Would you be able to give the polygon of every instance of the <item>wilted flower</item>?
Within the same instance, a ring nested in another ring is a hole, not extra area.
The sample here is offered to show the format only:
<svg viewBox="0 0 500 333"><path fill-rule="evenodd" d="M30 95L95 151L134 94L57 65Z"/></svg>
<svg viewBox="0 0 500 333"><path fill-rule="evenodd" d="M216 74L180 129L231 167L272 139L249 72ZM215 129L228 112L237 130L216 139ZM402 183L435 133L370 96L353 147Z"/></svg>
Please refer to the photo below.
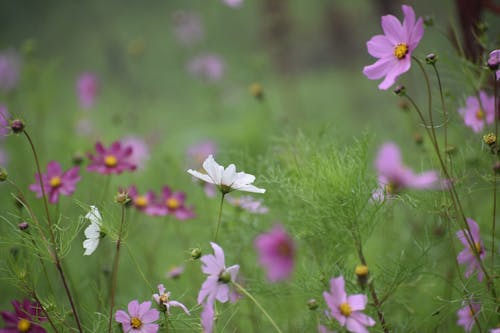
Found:
<svg viewBox="0 0 500 333"><path fill-rule="evenodd" d="M132 147L132 153L127 159L130 164L136 165L138 169L144 169L145 163L149 160L150 156L150 150L148 145L145 140L139 137L132 136L128 137L122 139L121 142L123 146L128 146Z"/></svg>
<svg viewBox="0 0 500 333"><path fill-rule="evenodd" d="M46 330L38 324L46 320L45 316L42 315L42 308L38 302L32 302L25 298L22 303L16 300L11 301L14 308L14 312L3 311L0 313L6 325L4 328L0 328L0 333L16 333L20 332L39 333L46 333Z"/></svg>
<svg viewBox="0 0 500 333"><path fill-rule="evenodd" d="M481 308L481 305L477 303L470 303L470 306L469 304L458 310L457 313L458 318L457 323L458 325L463 327L466 332L470 332L475 322L474 318L479 312Z"/></svg>
<svg viewBox="0 0 500 333"><path fill-rule="evenodd" d="M153 299L154 297L155 302L161 306L164 306L168 314L170 315L170 307L180 307L186 314L190 315L190 313L188 309L181 303L177 301L171 300L170 299L170 292L166 292L166 290L163 284L159 284L158 289L159 293L157 294L158 293L153 294Z"/></svg>
<svg viewBox="0 0 500 333"><path fill-rule="evenodd" d="M184 192L173 192L168 186L164 186L162 191L162 195L160 203L158 206L158 210L160 211L162 215L168 214L173 215L180 220L184 220L196 217L192 209L186 207L185 204L186 196Z"/></svg>
<svg viewBox="0 0 500 333"><path fill-rule="evenodd" d="M263 199L256 199L251 196L242 196L236 198L230 195L227 195L226 198L229 203L234 206L251 213L258 214L264 214L268 212L269 208L263 205Z"/></svg>
<svg viewBox="0 0 500 333"><path fill-rule="evenodd" d="M87 170L93 172L97 172L103 174L119 174L125 171L134 171L137 167L137 165L131 163L129 159L132 155L133 151L133 147L122 145L121 141L116 141L108 148L104 147L101 142L95 143L96 155L89 153L88 156L90 160L90 164L88 165Z"/></svg>
<svg viewBox="0 0 500 333"><path fill-rule="evenodd" d="M92 73L87 72L82 74L78 77L76 86L77 92L79 98L80 106L85 109L88 109L93 107L98 94L100 89L99 81L96 75Z"/></svg>
<svg viewBox="0 0 500 333"><path fill-rule="evenodd" d="M160 315L159 311L155 309L151 309L151 302L147 301L140 304L136 299L128 303L128 313L122 310L118 310L115 314L115 321L122 324L123 333L157 333L160 325L153 323L159 319Z"/></svg>
<svg viewBox="0 0 500 333"><path fill-rule="evenodd" d="M484 278L484 274L480 267L480 263L476 256L476 252L479 256L480 260L484 260L486 254L482 240L480 238L480 232L478 224L471 218L467 218L467 223L470 230L470 235L466 229L458 231L456 234L461 243L465 246L465 249L460 252L457 257L458 264L467 264L467 269L465 275L466 278L470 277L474 271L478 271L478 279L480 282ZM475 248L473 250L468 242L468 238Z"/></svg>
<svg viewBox="0 0 500 333"><path fill-rule="evenodd" d="M221 192L225 194L235 190L237 190L258 193L265 193L265 189L258 188L251 184L255 180L255 176L241 172L236 172L236 168L234 164L231 164L226 168L218 164L214 159L212 155L209 155L203 163L203 168L207 174L201 173L195 170L189 169L188 173L208 183L214 184L218 186Z"/></svg>
<svg viewBox="0 0 500 333"><path fill-rule="evenodd" d="M102 236L101 231L102 222L102 218L100 213L96 206L90 205L90 211L85 215L85 219L87 219L90 221L90 225L85 229L84 234L87 239L83 242L83 246L85 250L84 255L91 255L96 249Z"/></svg>
<svg viewBox="0 0 500 333"><path fill-rule="evenodd" d="M404 20L402 24L397 18L392 15L387 15L382 17L382 27L385 35L377 35L371 38L367 43L368 52L374 57L379 58L374 64L364 67L363 74L372 80L376 80L385 77L381 84L378 85L379 89L385 90L391 87L400 75L408 71L411 66L411 59L413 50L417 47L424 33L423 21L421 17L416 21L415 14L413 8L407 5L403 5Z"/></svg>
<svg viewBox="0 0 500 333"><path fill-rule="evenodd" d="M173 18L173 28L174 34L178 41L185 45L190 46L198 42L203 39L204 35L201 19L197 14L192 12L188 12L180 10L174 13Z"/></svg>
<svg viewBox="0 0 500 333"><path fill-rule="evenodd" d="M466 126L470 127L475 133L482 131L486 123L487 124L491 124L494 122L495 114L494 102L494 98L487 95L484 91L479 91L479 99L475 96L469 96L466 101L466 107L458 109L459 114L464 118L464 122Z"/></svg>
<svg viewBox="0 0 500 333"><path fill-rule="evenodd" d="M270 281L274 282L286 279L289 277L292 272L294 267L295 245L292 239L283 227L284 226L277 224L270 232L261 234L254 240L254 245L259 254L259 263L266 269L267 277Z"/></svg>
<svg viewBox="0 0 500 333"><path fill-rule="evenodd" d="M203 54L194 58L188 63L187 68L188 72L195 76L200 78L209 82L214 82L218 81L223 77L225 66L222 60L219 56L212 54Z"/></svg>
<svg viewBox="0 0 500 333"><path fill-rule="evenodd" d="M5 51L0 52L0 91L4 92L8 92L15 88L18 83L20 78L21 62L21 58L19 54L12 49L4 50Z"/></svg>
<svg viewBox="0 0 500 333"><path fill-rule="evenodd" d="M162 215L157 203L155 195L152 191L148 191L147 193L142 195L138 193L136 186L130 186L127 191L128 195L130 198L133 206L140 211L141 211L148 215L153 216L157 216Z"/></svg>
<svg viewBox="0 0 500 333"><path fill-rule="evenodd" d="M81 178L79 175L80 168L77 166L72 168L67 171L63 172L60 164L55 161L50 161L47 166L47 173L41 175L42 180L42 184L44 191L47 196L50 203L57 203L60 194L68 196L73 194L76 189L76 184ZM40 182L39 174L36 172L35 177L36 183L29 186L31 191L36 192L37 197L42 197L42 189Z"/></svg>
<svg viewBox="0 0 500 333"><path fill-rule="evenodd" d="M365 326L371 326L375 325L375 321L361 311L365 309L367 303L367 299L366 295L358 294L347 296L345 289L345 284L343 276L330 279L330 293L326 292L323 292L323 296L330 310L332 316L339 322L342 327L345 326L349 332L360 333L369 333Z"/></svg>

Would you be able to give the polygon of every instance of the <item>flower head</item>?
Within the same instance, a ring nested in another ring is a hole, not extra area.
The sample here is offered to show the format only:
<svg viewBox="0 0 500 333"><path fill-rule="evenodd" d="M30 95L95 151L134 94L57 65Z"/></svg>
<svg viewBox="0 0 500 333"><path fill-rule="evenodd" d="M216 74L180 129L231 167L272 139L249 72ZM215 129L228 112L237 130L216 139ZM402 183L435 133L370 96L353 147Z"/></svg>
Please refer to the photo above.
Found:
<svg viewBox="0 0 500 333"><path fill-rule="evenodd" d="M123 145L120 141L116 141L108 148L104 147L101 142L97 142L95 146L96 152L98 154L88 154L91 163L88 165L87 170L93 172L97 172L103 174L120 174L124 171L134 171L137 167L137 165L132 163L129 159L132 155L133 151L133 147Z"/></svg>
<svg viewBox="0 0 500 333"><path fill-rule="evenodd" d="M68 196L72 195L76 188L76 184L81 178L79 175L80 166L73 167L63 173L60 163L52 161L47 164L47 173L41 175L42 183L41 185L38 172L35 176L36 183L29 186L31 191L36 192L37 197L42 197L42 185L46 195L47 195L50 203L57 203L60 194Z"/></svg>
<svg viewBox="0 0 500 333"><path fill-rule="evenodd" d="M286 279L290 276L294 268L295 244L282 225L275 225L273 229L270 232L259 235L255 240L254 245L259 254L259 262L266 270L268 279L273 282Z"/></svg>
<svg viewBox="0 0 500 333"><path fill-rule="evenodd" d="M478 224L473 220L471 218L467 218L467 223L470 230L470 235L466 229L458 231L456 234L461 243L465 246L465 249L460 252L457 256L457 260L459 264L463 264L467 265L467 269L465 275L466 278L470 277L474 271L478 271L478 279L480 282L484 278L484 274L480 267L480 263L477 258L475 252L479 255L480 260L484 260L486 254L484 246L482 241L480 238L480 232ZM474 249L472 249L467 239L471 240L472 244L474 245Z"/></svg>
<svg viewBox="0 0 500 333"><path fill-rule="evenodd" d="M178 41L187 46L190 46L198 42L203 39L204 35L201 19L197 14L192 12L188 12L180 10L174 13L173 18L173 31L175 36Z"/></svg>
<svg viewBox="0 0 500 333"><path fill-rule="evenodd" d="M422 17L416 20L413 8L407 5L403 5L404 20L402 24L397 18L392 15L387 15L382 17L382 27L385 35L377 35L371 38L367 43L368 52L374 57L379 58L374 64L364 67L363 74L372 80L377 80L385 76L385 79L378 85L379 89L385 90L391 87L400 75L406 72L410 69L412 52L418 45L423 36L424 30Z"/></svg>
<svg viewBox="0 0 500 333"><path fill-rule="evenodd" d="M85 219L87 219L90 221L90 225L85 229L84 234L87 239L83 242L83 246L85 250L84 255L91 255L96 249L102 236L101 231L102 222L102 218L100 213L96 206L91 205L89 212L85 215Z"/></svg>
<svg viewBox="0 0 500 333"><path fill-rule="evenodd" d="M160 315L159 311L155 309L151 309L151 302L147 301L140 304L136 299L128 303L128 313L122 310L118 310L115 314L115 321L122 324L123 333L157 333L160 325L153 323L158 320Z"/></svg>
<svg viewBox="0 0 500 333"><path fill-rule="evenodd" d="M0 53L0 91L4 92L8 92L12 90L16 87L18 83L20 78L21 62L21 57L15 50L9 49L10 50L5 50Z"/></svg>
<svg viewBox="0 0 500 333"><path fill-rule="evenodd" d="M265 189L258 188L253 185L251 185L255 179L255 176L241 172L236 172L236 168L234 164L231 164L226 168L218 164L214 159L212 155L209 155L203 163L203 168L206 172L206 174L190 169L187 171L192 175L208 183L217 185L223 194L228 193L234 190L244 191L258 193L265 193Z"/></svg>
<svg viewBox="0 0 500 333"><path fill-rule="evenodd" d="M368 333L366 326L371 326L375 325L375 321L361 311L365 309L367 302L367 295L359 294L347 296L345 289L345 284L344 279L341 275L340 277L330 279L330 293L326 292L323 292L323 296L330 310L332 316L339 322L341 326L345 326L349 332L360 333Z"/></svg>
<svg viewBox="0 0 500 333"><path fill-rule="evenodd" d="M479 91L479 99L474 96L469 96L466 101L466 107L458 109L459 114L464 118L464 122L466 126L470 127L474 132L481 132L486 124L492 124L494 121L495 110L494 105L494 98L487 95L484 91Z"/></svg>
<svg viewBox="0 0 500 333"><path fill-rule="evenodd" d="M251 213L256 214L264 214L268 212L269 208L263 205L263 200L259 199L256 199L251 196L243 196L236 198L232 196L228 195L226 198L229 203L234 206Z"/></svg>
<svg viewBox="0 0 500 333"><path fill-rule="evenodd" d="M216 55L212 54L202 54L191 60L187 65L187 69L189 73L203 80L210 82L214 82L219 81L223 77L225 69L224 63L220 57Z"/></svg>
<svg viewBox="0 0 500 333"><path fill-rule="evenodd" d="M167 292L163 284L159 284L158 289L159 293L157 293L153 294L153 297L156 303L160 305L160 306L164 306L166 311L170 316L170 307L180 307L186 314L190 315L190 313L188 309L181 303L177 301L173 300L170 299L170 292Z"/></svg>
<svg viewBox="0 0 500 333"><path fill-rule="evenodd" d="M185 206L186 196L184 192L173 192L168 186L164 186L162 191L162 195L158 210L165 214L173 215L180 220L184 220L192 218L196 216L193 211Z"/></svg>
<svg viewBox="0 0 500 333"><path fill-rule="evenodd" d="M14 308L14 312L3 311L0 313L5 323L5 328L0 329L0 332L5 333L46 333L45 329L37 324L46 320L46 318L42 314L42 308L38 302L32 302L25 298L22 303L16 300L12 301L12 304Z"/></svg>
<svg viewBox="0 0 500 333"><path fill-rule="evenodd" d="M500 64L500 49L499 49L491 51L487 62L488 67L493 70L496 71L496 79L499 80L500 80L500 68L499 70Z"/></svg>
<svg viewBox="0 0 500 333"><path fill-rule="evenodd" d="M138 169L144 169L145 163L149 160L150 156L150 150L148 145L145 140L139 137L131 136L122 139L121 142L123 146L128 146L132 148L132 153L127 159L128 162L133 165L136 165Z"/></svg>
<svg viewBox="0 0 500 333"><path fill-rule="evenodd" d="M77 92L79 99L80 106L85 109L93 108L95 101L100 89L99 81L96 75L88 72L87 72L80 75L77 80L76 86Z"/></svg>
<svg viewBox="0 0 500 333"><path fill-rule="evenodd" d="M473 303L468 304L462 308L457 311L457 314L458 318L457 323L458 325L463 327L466 332L470 332L475 322L474 318L479 312L481 308L481 306L479 303L475 303L471 302Z"/></svg>
<svg viewBox="0 0 500 333"><path fill-rule="evenodd" d="M185 265L182 265L178 266L174 266L169 269L166 275L166 277L172 279L176 279L180 277L184 272L185 267L183 266Z"/></svg>
<svg viewBox="0 0 500 333"><path fill-rule="evenodd" d="M149 191L145 194L139 194L135 186L130 186L127 191L129 197L130 197L132 205L137 209L142 212L148 215L153 216L157 216L164 215L161 210L158 206L156 197L153 191Z"/></svg>

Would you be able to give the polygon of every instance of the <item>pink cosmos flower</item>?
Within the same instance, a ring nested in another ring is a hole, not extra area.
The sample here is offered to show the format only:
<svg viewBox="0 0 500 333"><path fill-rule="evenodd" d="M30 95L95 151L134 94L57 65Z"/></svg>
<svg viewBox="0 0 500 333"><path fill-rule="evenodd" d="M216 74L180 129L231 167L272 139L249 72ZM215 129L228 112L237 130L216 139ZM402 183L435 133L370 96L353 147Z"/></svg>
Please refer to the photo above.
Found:
<svg viewBox="0 0 500 333"><path fill-rule="evenodd" d="M181 266L175 266L169 269L169 270L166 275L167 278L172 279L177 279L184 273L184 269L185 269L184 265L179 265Z"/></svg>
<svg viewBox="0 0 500 333"><path fill-rule="evenodd" d="M147 301L140 304L137 300L132 300L128 305L128 313L122 310L118 310L115 314L115 321L122 324L123 333L157 333L160 325L153 323L159 319L160 315L159 311L155 309L151 309L151 302Z"/></svg>
<svg viewBox="0 0 500 333"><path fill-rule="evenodd" d="M237 198L227 194L226 198L229 203L234 206L254 214L264 214L268 212L269 208L263 205L263 199L256 199L251 196L242 196Z"/></svg>
<svg viewBox="0 0 500 333"><path fill-rule="evenodd" d="M163 284L159 284L158 289L159 293L157 294L158 293L153 294L153 299L154 297L155 302L161 306L164 306L168 314L170 315L170 307L180 307L186 314L190 315L189 311L183 304L179 302L174 300L170 300L170 292L166 292L166 289Z"/></svg>
<svg viewBox="0 0 500 333"><path fill-rule="evenodd" d="M10 133L9 124L9 120L10 116L8 112L6 107L4 105L0 105L0 140L4 136L8 135Z"/></svg>
<svg viewBox="0 0 500 333"><path fill-rule="evenodd" d="M91 162L86 169L92 172L97 172L103 174L120 174L124 171L133 171L138 167L129 161L133 151L132 147L123 145L119 141L115 141L108 149L104 147L101 142L95 143L96 155L89 153L88 156Z"/></svg>
<svg viewBox="0 0 500 333"><path fill-rule="evenodd" d="M466 332L470 332L475 322L474 318L479 312L481 308L481 305L477 303L472 303L469 305L467 305L457 311L457 314L458 318L457 323L458 325L463 327Z"/></svg>
<svg viewBox="0 0 500 333"><path fill-rule="evenodd" d="M326 292L323 292L323 296L331 312L331 315L339 322L342 327L345 326L349 332L360 333L369 333L365 326L375 326L375 321L361 311L365 309L367 302L367 295L359 294L347 296L345 289L345 284L343 276L336 278L332 278L330 281L330 293Z"/></svg>
<svg viewBox="0 0 500 333"><path fill-rule="evenodd" d="M64 172L63 172L60 164L55 161L50 161L47 166L47 173L41 175L43 188L48 198L50 203L57 203L60 194L68 196L72 195L76 188L76 184L81 178L79 175L80 166L76 166ZM39 182L39 174L37 172L35 176L36 183L29 186L31 191L36 192L37 197L42 197L42 188Z"/></svg>
<svg viewBox="0 0 500 333"><path fill-rule="evenodd" d="M495 328L497 329L492 329L491 328L490 333L500 333L500 328Z"/></svg>
<svg viewBox="0 0 500 333"><path fill-rule="evenodd" d="M45 316L42 315L42 310L38 302L32 302L25 298L21 304L18 300L11 301L14 308L14 312L1 311L1 315L6 325L4 328L0 328L0 333L16 333L20 332L39 333L46 333L46 330L38 324L46 320Z"/></svg>
<svg viewBox="0 0 500 333"><path fill-rule="evenodd" d="M335 331L332 331L330 330L326 327L322 325L318 325L318 332L321 333L335 333Z"/></svg>
<svg viewBox="0 0 500 333"><path fill-rule="evenodd" d="M388 142L382 145L378 152L375 163L375 167L378 172L379 188L373 194L373 199L377 201L383 200L386 195L393 195L398 193L405 188L426 189L443 188L445 182L439 180L438 172L434 171L430 171L419 174L415 174L412 170L403 165L400 151L396 144Z"/></svg>
<svg viewBox="0 0 500 333"><path fill-rule="evenodd" d="M493 124L495 115L494 101L494 97L488 95L483 91L479 91L479 99L474 96L469 96L466 101L466 107L458 109L459 114L464 118L464 122L466 126L470 127L474 132L481 132L486 124Z"/></svg>
<svg viewBox="0 0 500 333"><path fill-rule="evenodd" d="M174 34L178 41L187 46L191 46L195 44L203 39L204 35L201 19L197 14L192 12L188 12L180 10L174 13L173 18L173 28Z"/></svg>
<svg viewBox="0 0 500 333"><path fill-rule="evenodd" d="M387 15L382 17L382 27L385 35L377 35L371 38L367 43L367 47L369 54L378 59L374 64L364 67L363 74L372 80L377 80L383 77L386 77L378 87L382 90L386 90L392 86L400 75L406 72L410 69L412 52L418 45L424 33L423 21L421 17L416 21L415 14L413 8L407 5L403 5L404 20L402 24L397 18L392 15Z"/></svg>
<svg viewBox="0 0 500 333"><path fill-rule="evenodd" d="M500 80L500 68L499 70L500 62L500 49L498 49L491 52L490 51L489 57L487 63L490 68L496 68L496 79L499 80Z"/></svg>
<svg viewBox="0 0 500 333"><path fill-rule="evenodd" d="M204 140L194 144L188 147L186 151L186 154L189 164L194 164L201 165L208 156L217 154L218 148L215 142L210 140Z"/></svg>
<svg viewBox="0 0 500 333"><path fill-rule="evenodd" d="M266 270L268 280L274 282L286 279L290 276L294 268L295 244L282 225L279 224L274 226L270 232L261 234L254 240L254 245L259 255L259 262Z"/></svg>
<svg viewBox="0 0 500 333"><path fill-rule="evenodd" d="M127 159L130 164L136 165L138 169L144 169L145 163L149 160L150 156L150 150L148 145L145 140L139 137L131 136L122 139L121 141L122 145L132 147L132 153Z"/></svg>
<svg viewBox="0 0 500 333"><path fill-rule="evenodd" d="M465 246L465 249L460 252L457 256L457 260L459 264L467 264L467 269L465 275L466 278L470 277L476 270L478 273L478 279L480 282L484 278L484 274L480 267L480 264L476 257L467 240L468 236L472 236L472 242L475 246L475 250L479 254L480 260L484 260L486 254L482 240L480 238L480 232L478 224L471 218L467 218L467 223L470 229L471 235L468 235L466 229L458 231L456 234L461 243Z"/></svg>
<svg viewBox="0 0 500 333"><path fill-rule="evenodd" d="M153 216L157 216L162 215L160 210L157 204L155 195L153 191L149 191L143 195L139 194L135 186L130 186L127 191L129 197L133 206L140 211L148 215Z"/></svg>
<svg viewBox="0 0 500 333"><path fill-rule="evenodd" d="M222 78L224 74L225 66L222 60L219 56L212 54L203 54L196 57L189 62L187 66L187 69L189 73L204 80L208 82L214 82L218 81Z"/></svg>
<svg viewBox="0 0 500 333"><path fill-rule="evenodd" d="M203 333L212 333L213 331L213 327L215 319L215 315L214 306L213 304L203 304L203 309L200 316L201 322L201 324L203 328Z"/></svg>
<svg viewBox="0 0 500 333"><path fill-rule="evenodd" d="M96 75L92 73L87 72L83 73L78 77L76 87L80 105L82 108L87 109L91 108L94 106L96 98L99 92L100 88L99 80Z"/></svg>
<svg viewBox="0 0 500 333"><path fill-rule="evenodd" d="M183 192L173 192L168 186L164 186L162 192L162 196L159 203L158 208L162 215L168 215L166 214L174 215L177 219L182 220L193 218L196 216L192 210L192 208L188 208L185 206L186 194Z"/></svg>
<svg viewBox="0 0 500 333"><path fill-rule="evenodd" d="M224 2L227 6L235 8L241 6L243 2L243 0L223 0L223 4Z"/></svg>
<svg viewBox="0 0 500 333"><path fill-rule="evenodd" d="M21 62L21 58L19 54L13 49L8 49L10 50L5 50L0 53L0 91L4 92L8 92L12 90L16 87L18 83L20 78Z"/></svg>

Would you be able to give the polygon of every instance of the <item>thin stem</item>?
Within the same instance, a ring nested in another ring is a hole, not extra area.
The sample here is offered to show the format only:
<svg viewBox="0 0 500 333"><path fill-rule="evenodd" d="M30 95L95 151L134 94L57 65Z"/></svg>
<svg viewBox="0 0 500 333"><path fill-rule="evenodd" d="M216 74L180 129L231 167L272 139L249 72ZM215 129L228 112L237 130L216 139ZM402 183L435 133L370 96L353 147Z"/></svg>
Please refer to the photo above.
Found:
<svg viewBox="0 0 500 333"><path fill-rule="evenodd" d="M167 311L165 311L167 310L163 311L164 315L165 331L167 333L169 332L169 320Z"/></svg>
<svg viewBox="0 0 500 333"><path fill-rule="evenodd" d="M119 258L122 238L122 234L125 217L125 205L122 205L121 210L121 218L120 225L117 242L116 243L116 250L113 263L111 282L110 297L110 308L109 313L108 332L111 333L112 331L113 312L114 308L115 296L117 284L117 278Z"/></svg>
<svg viewBox="0 0 500 333"><path fill-rule="evenodd" d="M232 281L231 283L235 286L246 296L253 301L256 306L260 309L265 316L271 323L277 332L282 333L282 332L272 318L265 310L255 298L245 289L239 284L236 282Z"/></svg>
<svg viewBox="0 0 500 333"><path fill-rule="evenodd" d="M55 261L56 267L59 273L61 279L73 313L79 332L83 333L79 317L65 276L57 250L56 239L54 233L49 211L47 198L43 184L42 179L42 174L38 157L34 144L31 138L26 130L22 130L27 139L31 147L33 153L38 174L39 181L43 199L47 220L49 232L50 237L53 248L53 257Z"/></svg>
<svg viewBox="0 0 500 333"><path fill-rule="evenodd" d="M217 226L216 225L216 230L214 236L214 242L217 242L217 238L219 229L220 228L221 220L222 211L224 199L225 197L225 193L222 193L219 210Z"/></svg>
<svg viewBox="0 0 500 333"><path fill-rule="evenodd" d="M42 304L35 291L32 291L32 295L35 300L40 306L41 309L54 331L52 332L56 333L60 333L59 332L52 320L45 308Z"/></svg>
<svg viewBox="0 0 500 333"><path fill-rule="evenodd" d="M448 137L447 130L448 118L448 114L446 110L445 102L444 101L444 97L441 80L440 77L439 72L435 63L432 64L432 65L435 72L438 83L439 91L443 114L443 121L444 127L443 125L444 135L444 148L446 152L446 150L448 146Z"/></svg>
<svg viewBox="0 0 500 333"><path fill-rule="evenodd" d="M497 171L493 170L493 199L492 220L491 243L491 269L494 269L495 262L494 258L496 250L495 245L496 221L497 194L497 177L496 172ZM496 71L493 72L494 84L494 100L495 128L496 144L498 147L498 124L500 115L497 102L497 78Z"/></svg>

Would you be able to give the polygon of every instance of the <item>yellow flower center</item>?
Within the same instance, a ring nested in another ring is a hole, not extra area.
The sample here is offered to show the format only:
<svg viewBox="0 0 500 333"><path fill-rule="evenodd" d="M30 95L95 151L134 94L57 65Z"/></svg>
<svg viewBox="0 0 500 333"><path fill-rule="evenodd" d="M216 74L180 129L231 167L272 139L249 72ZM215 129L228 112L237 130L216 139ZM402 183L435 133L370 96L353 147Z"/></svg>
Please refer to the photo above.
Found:
<svg viewBox="0 0 500 333"><path fill-rule="evenodd" d="M394 55L395 55L397 59L404 59L407 54L409 50L408 45L405 43L400 43L396 45L394 49Z"/></svg>
<svg viewBox="0 0 500 333"><path fill-rule="evenodd" d="M142 325L142 323L140 319L136 317L132 317L130 323L133 329L134 328L140 328Z"/></svg>
<svg viewBox="0 0 500 333"><path fill-rule="evenodd" d="M399 191L398 185L393 183L389 183L385 185L385 189L387 194L397 194Z"/></svg>
<svg viewBox="0 0 500 333"><path fill-rule="evenodd" d="M147 198L144 196L137 196L134 201L135 205L142 208L147 206L149 202Z"/></svg>
<svg viewBox="0 0 500 333"><path fill-rule="evenodd" d="M54 188L57 187L59 187L62 183L62 181L60 177L58 176L54 176L56 177L52 177L49 181L50 186Z"/></svg>
<svg viewBox="0 0 500 333"><path fill-rule="evenodd" d="M339 308L341 314L347 317L348 317L352 314L352 310L351 306L347 303L342 303Z"/></svg>
<svg viewBox="0 0 500 333"><path fill-rule="evenodd" d="M166 294L162 294L159 299L160 299L160 302L164 304L167 303L168 303L169 297L168 299L168 294L164 293Z"/></svg>
<svg viewBox="0 0 500 333"><path fill-rule="evenodd" d="M484 119L484 113L482 109L477 109L475 115L477 120L481 120Z"/></svg>
<svg viewBox="0 0 500 333"><path fill-rule="evenodd" d="M482 250L481 244L479 242L475 242L474 245L476 253L481 254Z"/></svg>
<svg viewBox="0 0 500 333"><path fill-rule="evenodd" d="M174 210L179 208L181 204L180 203L177 199L173 198L169 198L166 200L166 204L168 208Z"/></svg>
<svg viewBox="0 0 500 333"><path fill-rule="evenodd" d="M362 264L357 266L356 266L355 270L355 274L358 276L365 276L367 275L369 271L367 266Z"/></svg>
<svg viewBox="0 0 500 333"><path fill-rule="evenodd" d="M18 323L17 326L18 331L21 332L28 332L29 328L30 330L31 325L30 321L27 320L23 318L21 318Z"/></svg>
<svg viewBox="0 0 500 333"><path fill-rule="evenodd" d="M118 163L118 162L117 158L113 155L109 155L105 157L104 162L107 167L115 167Z"/></svg>

